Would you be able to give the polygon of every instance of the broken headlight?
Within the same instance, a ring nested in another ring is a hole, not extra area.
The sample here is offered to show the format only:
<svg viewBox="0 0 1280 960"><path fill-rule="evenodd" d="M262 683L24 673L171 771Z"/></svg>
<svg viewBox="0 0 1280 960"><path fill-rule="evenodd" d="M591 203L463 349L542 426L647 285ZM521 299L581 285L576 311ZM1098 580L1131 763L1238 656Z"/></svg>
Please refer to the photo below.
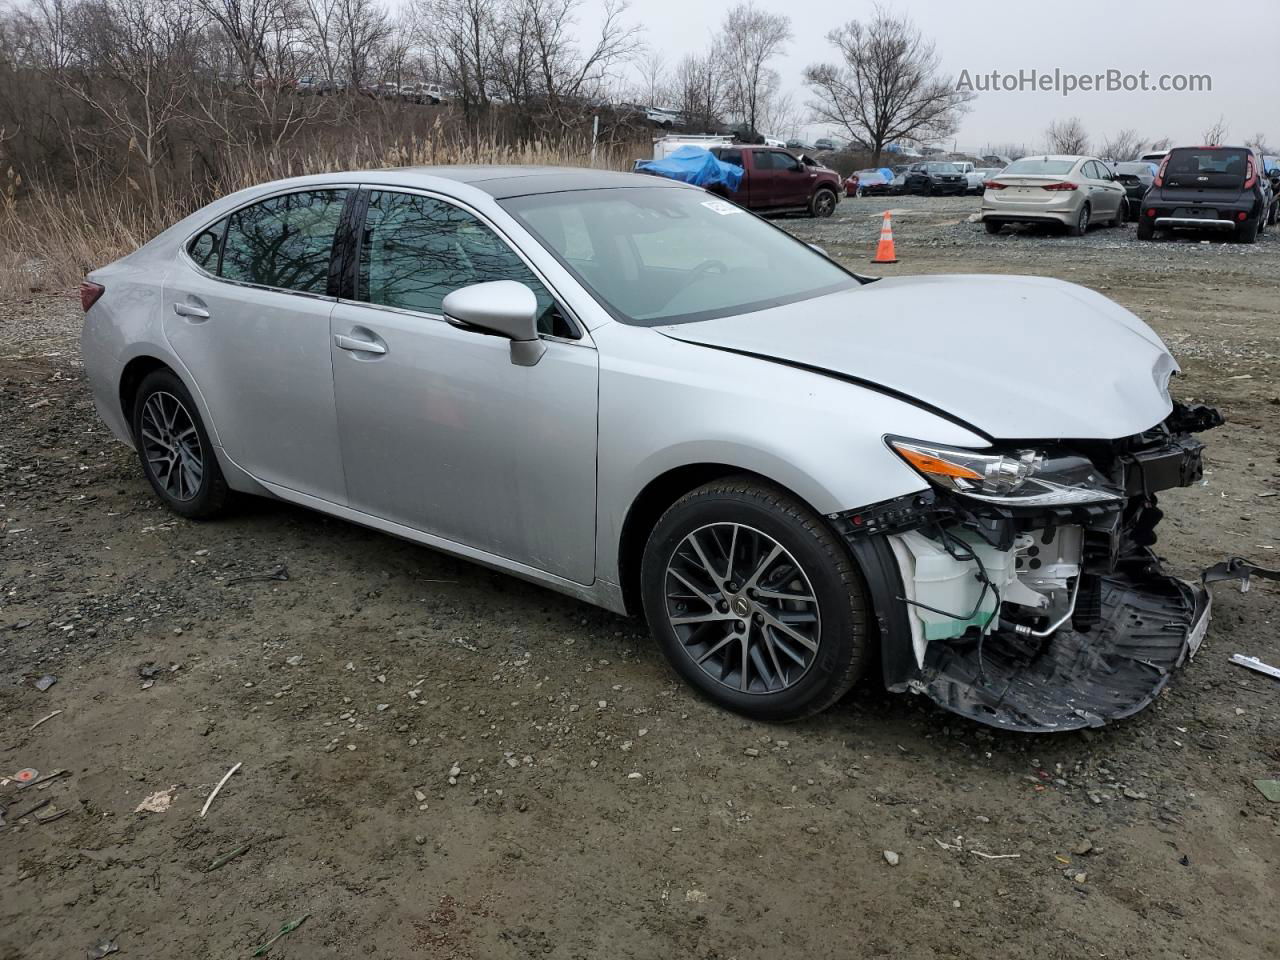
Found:
<svg viewBox="0 0 1280 960"><path fill-rule="evenodd" d="M992 453L926 444L904 439L887 438L890 447L914 469L936 486L962 496L990 503L1028 507L1102 503L1124 500L1123 494L1108 486L1088 459L1077 455L1052 453L1028 449L1009 453Z"/></svg>

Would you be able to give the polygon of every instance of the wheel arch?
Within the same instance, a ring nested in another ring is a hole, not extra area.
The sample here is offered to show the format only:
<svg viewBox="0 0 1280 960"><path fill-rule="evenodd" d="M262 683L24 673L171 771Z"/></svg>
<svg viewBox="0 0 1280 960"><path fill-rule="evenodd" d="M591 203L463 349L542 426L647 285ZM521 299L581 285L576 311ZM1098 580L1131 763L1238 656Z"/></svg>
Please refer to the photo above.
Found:
<svg viewBox="0 0 1280 960"><path fill-rule="evenodd" d="M181 374L166 362L150 354L141 354L130 359L125 365L120 374L117 393L121 411L128 429L132 435L134 406L139 386L147 375L157 370L167 370L182 379Z"/></svg>
<svg viewBox="0 0 1280 960"><path fill-rule="evenodd" d="M637 615L641 610L639 583L641 562L648 536L663 513L684 495L710 482L730 477L745 477L779 489L825 519L823 511L794 484L783 482L765 473L728 462L692 462L670 468L651 479L632 500L621 527L617 545L617 563L619 580L626 612Z"/></svg>

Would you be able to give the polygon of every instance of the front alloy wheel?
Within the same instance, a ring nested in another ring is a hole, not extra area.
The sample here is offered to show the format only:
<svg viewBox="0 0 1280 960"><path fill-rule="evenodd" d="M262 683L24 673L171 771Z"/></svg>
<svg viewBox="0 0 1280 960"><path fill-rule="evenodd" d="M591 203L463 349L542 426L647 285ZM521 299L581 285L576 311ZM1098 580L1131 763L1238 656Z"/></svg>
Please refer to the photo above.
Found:
<svg viewBox="0 0 1280 960"><path fill-rule="evenodd" d="M686 655L715 682L742 693L772 693L791 687L811 667L821 639L821 618L814 591L804 570L780 544L759 530L739 523L715 523L689 533L672 554L666 568L666 616Z"/></svg>
<svg viewBox="0 0 1280 960"><path fill-rule="evenodd" d="M870 652L865 585L845 547L821 518L785 492L744 476L711 483L682 497L658 520L645 548L641 571L641 591L647 622L672 666L685 680L721 706L761 719L782 721L798 719L820 711L840 698L860 676Z"/></svg>

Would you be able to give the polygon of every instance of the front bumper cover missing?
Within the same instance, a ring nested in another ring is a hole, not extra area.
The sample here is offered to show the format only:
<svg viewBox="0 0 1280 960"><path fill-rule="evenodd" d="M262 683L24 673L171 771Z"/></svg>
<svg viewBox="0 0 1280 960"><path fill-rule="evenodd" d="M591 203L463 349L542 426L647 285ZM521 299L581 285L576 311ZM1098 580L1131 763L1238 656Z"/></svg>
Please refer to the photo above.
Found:
<svg viewBox="0 0 1280 960"><path fill-rule="evenodd" d="M1194 483L1201 475L1201 444L1189 435L1223 422L1216 409L1177 405L1167 423L1092 456L1115 487L1129 495L1125 504L1016 511L974 506L932 489L830 518L861 564L876 612L886 687L923 693L947 710L997 728L1028 732L1057 732L1101 726L1139 713L1159 696L1177 669L1193 656L1205 637L1210 617L1209 581L1270 574L1237 559L1206 571L1202 584L1191 584L1165 572L1151 549L1161 513L1156 504L1156 491ZM902 600L902 576L886 538L911 529L978 523L1006 538L1029 525L1079 525L1084 529L1085 547L1081 570L1087 575L1087 608L1046 638L1021 636L1005 625L984 636L977 629L954 639L929 641L919 662L912 648L907 606Z"/></svg>

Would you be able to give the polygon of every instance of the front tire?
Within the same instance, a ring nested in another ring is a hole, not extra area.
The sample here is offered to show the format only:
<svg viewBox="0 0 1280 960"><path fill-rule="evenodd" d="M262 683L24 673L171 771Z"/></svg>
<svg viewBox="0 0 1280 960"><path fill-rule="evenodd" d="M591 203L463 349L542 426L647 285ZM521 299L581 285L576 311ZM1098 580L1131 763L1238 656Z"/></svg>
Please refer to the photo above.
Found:
<svg viewBox="0 0 1280 960"><path fill-rule="evenodd" d="M789 721L812 715L835 703L861 676L871 655L866 587L848 552L821 518L784 491L743 476L710 483L682 497L658 520L646 544L640 572L643 607L650 628L674 670L689 684L720 706L760 720Z"/></svg>
<svg viewBox="0 0 1280 960"><path fill-rule="evenodd" d="M835 193L829 189L821 188L815 192L810 202L810 215L815 218L823 218L830 217L834 212L838 201Z"/></svg>
<svg viewBox="0 0 1280 960"><path fill-rule="evenodd" d="M171 511L190 519L208 519L222 512L230 499L230 492L193 398L181 380L169 369L157 369L144 377L136 393L132 413L132 430L143 472L158 497Z"/></svg>

